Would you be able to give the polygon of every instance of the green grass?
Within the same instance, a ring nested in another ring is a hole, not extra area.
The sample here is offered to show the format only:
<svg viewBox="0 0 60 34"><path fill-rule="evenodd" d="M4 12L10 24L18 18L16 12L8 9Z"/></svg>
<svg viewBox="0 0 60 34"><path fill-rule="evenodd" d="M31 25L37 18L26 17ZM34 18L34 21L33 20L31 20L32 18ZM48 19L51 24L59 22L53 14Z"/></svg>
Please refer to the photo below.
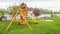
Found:
<svg viewBox="0 0 60 34"><path fill-rule="evenodd" d="M0 34L60 34L60 17L53 17L51 18L39 19L37 19L38 23L39 24L33 24L35 23L31 20L28 20L28 21L32 28L32 30L29 29L27 25L18 25L18 23L14 22L12 24L6 33L5 31L4 31L9 23L10 23L10 21L6 21L0 22ZM51 20L53 20L53 22L48 22L43 20L48 20L46 19Z"/></svg>

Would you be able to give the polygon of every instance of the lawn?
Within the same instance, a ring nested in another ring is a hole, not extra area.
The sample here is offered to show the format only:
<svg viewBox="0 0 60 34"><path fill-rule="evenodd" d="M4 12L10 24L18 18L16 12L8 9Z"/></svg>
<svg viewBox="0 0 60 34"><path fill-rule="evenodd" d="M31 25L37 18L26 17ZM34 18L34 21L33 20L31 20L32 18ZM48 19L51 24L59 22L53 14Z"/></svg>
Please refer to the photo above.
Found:
<svg viewBox="0 0 60 34"><path fill-rule="evenodd" d="M9 21L5 21L1 22L0 20L0 34L60 34L60 17L54 17L50 18L46 18L42 19L37 19L38 23L39 24L33 24L35 23L31 20L28 20L28 21L32 28L32 30L29 29L27 25L19 25L18 22L13 22L8 31L6 32L4 31L9 23L11 22ZM44 21L46 20L54 20L52 21Z"/></svg>

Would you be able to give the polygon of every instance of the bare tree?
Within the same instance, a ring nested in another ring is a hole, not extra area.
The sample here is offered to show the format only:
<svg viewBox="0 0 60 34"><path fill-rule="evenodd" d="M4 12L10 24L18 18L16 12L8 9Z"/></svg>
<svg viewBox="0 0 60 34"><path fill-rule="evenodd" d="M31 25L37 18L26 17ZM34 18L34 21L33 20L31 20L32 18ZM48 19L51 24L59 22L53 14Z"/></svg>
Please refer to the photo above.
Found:
<svg viewBox="0 0 60 34"><path fill-rule="evenodd" d="M33 14L37 17L41 14L41 10L37 8L36 7L33 11Z"/></svg>

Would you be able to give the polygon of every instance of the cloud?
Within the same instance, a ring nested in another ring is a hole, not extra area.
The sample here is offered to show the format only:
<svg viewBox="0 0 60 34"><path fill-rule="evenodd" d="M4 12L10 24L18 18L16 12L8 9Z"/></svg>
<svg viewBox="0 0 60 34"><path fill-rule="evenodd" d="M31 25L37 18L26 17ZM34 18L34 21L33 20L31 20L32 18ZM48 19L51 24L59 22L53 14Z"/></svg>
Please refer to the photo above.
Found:
<svg viewBox="0 0 60 34"><path fill-rule="evenodd" d="M6 0L4 1L2 0L2 1L0 0L0 8L5 8L6 9L6 7L10 6L10 5L14 5L14 3L16 3L16 5L19 5L20 3L22 3L22 2L26 3L28 7L37 7L37 8L44 8L44 9L59 10L60 9L60 5L59 4L60 4L60 1L59 0L38 0L36 1L36 0L34 1L34 0L32 0L30 1L30 0L27 1L23 1L23 0L10 0L10 1L8 0L8 1ZM6 2L5 2L6 1ZM9 2L8 2L9 1Z"/></svg>
<svg viewBox="0 0 60 34"><path fill-rule="evenodd" d="M26 2L37 1L60 1L60 0L0 0L0 2Z"/></svg>

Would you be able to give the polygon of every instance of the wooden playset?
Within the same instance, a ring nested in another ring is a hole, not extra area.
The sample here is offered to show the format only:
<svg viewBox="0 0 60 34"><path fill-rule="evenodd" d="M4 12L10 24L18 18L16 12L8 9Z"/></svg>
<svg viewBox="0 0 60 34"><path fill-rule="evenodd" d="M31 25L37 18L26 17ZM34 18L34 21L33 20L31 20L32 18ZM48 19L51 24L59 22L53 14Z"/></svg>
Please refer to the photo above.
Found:
<svg viewBox="0 0 60 34"><path fill-rule="evenodd" d="M19 19L20 23L20 24L24 24L28 26L31 31L32 29L27 20L28 16L28 12L27 5L24 3L22 3L19 8L20 16L20 21ZM15 15L11 20L11 21L5 30L6 31L7 31L13 22L17 15L17 12ZM38 22L35 20L30 16L29 16L33 21Z"/></svg>

